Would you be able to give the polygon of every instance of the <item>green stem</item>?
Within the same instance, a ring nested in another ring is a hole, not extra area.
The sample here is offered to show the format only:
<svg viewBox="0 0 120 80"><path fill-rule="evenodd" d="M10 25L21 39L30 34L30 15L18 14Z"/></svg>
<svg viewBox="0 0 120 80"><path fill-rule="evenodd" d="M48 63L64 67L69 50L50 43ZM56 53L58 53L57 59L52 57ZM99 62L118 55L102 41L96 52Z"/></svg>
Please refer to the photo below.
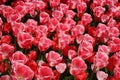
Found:
<svg viewBox="0 0 120 80"><path fill-rule="evenodd" d="M93 71L90 77L90 80L92 80L94 73Z"/></svg>
<svg viewBox="0 0 120 80"><path fill-rule="evenodd" d="M93 71L90 77L90 80L93 80L94 73L96 72L96 66L95 68L94 66Z"/></svg>

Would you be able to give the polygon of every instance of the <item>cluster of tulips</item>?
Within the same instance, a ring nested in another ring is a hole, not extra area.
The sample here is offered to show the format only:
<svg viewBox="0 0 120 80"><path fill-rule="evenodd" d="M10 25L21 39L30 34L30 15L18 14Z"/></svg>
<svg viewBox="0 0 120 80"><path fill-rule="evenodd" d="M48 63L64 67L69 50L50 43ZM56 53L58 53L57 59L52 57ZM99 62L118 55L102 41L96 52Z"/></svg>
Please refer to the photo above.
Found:
<svg viewBox="0 0 120 80"><path fill-rule="evenodd" d="M0 0L0 80L120 80L120 0Z"/></svg>

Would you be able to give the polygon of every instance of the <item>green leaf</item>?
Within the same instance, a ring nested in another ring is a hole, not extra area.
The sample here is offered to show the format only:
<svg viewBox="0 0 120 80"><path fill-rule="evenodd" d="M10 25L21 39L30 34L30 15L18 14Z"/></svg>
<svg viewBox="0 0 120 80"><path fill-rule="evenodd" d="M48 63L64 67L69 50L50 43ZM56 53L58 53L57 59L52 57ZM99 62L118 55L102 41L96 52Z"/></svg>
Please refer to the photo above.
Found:
<svg viewBox="0 0 120 80"><path fill-rule="evenodd" d="M72 76L68 76L67 78L66 76L64 80L74 80L76 79Z"/></svg>

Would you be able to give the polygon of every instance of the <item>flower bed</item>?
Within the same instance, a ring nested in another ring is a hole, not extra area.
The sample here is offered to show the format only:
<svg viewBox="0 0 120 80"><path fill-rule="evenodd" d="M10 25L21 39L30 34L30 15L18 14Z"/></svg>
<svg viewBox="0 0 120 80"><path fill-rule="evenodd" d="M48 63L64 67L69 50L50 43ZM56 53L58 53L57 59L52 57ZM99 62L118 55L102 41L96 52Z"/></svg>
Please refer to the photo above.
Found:
<svg viewBox="0 0 120 80"><path fill-rule="evenodd" d="M120 22L120 0L0 0L0 80L120 80Z"/></svg>

